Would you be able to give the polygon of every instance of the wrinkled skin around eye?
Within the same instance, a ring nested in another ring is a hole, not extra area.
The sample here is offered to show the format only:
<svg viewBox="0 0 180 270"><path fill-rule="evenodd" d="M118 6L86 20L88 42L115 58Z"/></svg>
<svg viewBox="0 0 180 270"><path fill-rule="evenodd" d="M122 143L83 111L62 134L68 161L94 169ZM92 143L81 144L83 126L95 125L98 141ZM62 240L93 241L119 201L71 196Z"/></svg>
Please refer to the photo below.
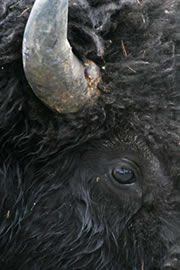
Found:
<svg viewBox="0 0 180 270"><path fill-rule="evenodd" d="M120 137L116 136L110 138L103 141L93 141L89 144L84 146L82 149L83 155L82 153L80 164L77 173L79 176L80 181L75 186L81 185L81 188L84 184L88 190L89 188L94 200L98 202L104 198L104 207L106 207L105 201L112 201L111 203L117 208L124 209L128 209L129 215L133 215L148 201L152 200L153 189L156 190L158 186L167 184L167 180L164 176L160 167L159 161L153 155L143 141L139 139L139 142L134 142L133 137L126 138L126 141ZM127 183L116 179L114 173L121 168L125 168L129 174L127 177ZM152 195L148 192L152 188ZM131 173L134 178L131 180ZM127 217L128 220L131 217ZM73 185L75 184L73 180Z"/></svg>

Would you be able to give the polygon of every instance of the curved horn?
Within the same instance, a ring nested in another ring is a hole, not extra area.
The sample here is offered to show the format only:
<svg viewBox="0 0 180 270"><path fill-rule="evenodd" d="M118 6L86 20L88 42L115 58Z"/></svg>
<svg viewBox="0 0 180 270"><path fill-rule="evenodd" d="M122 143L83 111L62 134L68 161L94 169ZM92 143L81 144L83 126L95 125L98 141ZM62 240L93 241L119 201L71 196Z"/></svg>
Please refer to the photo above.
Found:
<svg viewBox="0 0 180 270"><path fill-rule="evenodd" d="M59 112L64 113L76 112L86 104L92 104L96 99L99 93L97 89L97 85L100 79L99 70L95 64L91 62L85 67L73 53L70 45L67 39L68 13L68 0L36 0L30 15L25 29L23 43L23 61L24 69L27 79L35 94L50 108Z"/></svg>

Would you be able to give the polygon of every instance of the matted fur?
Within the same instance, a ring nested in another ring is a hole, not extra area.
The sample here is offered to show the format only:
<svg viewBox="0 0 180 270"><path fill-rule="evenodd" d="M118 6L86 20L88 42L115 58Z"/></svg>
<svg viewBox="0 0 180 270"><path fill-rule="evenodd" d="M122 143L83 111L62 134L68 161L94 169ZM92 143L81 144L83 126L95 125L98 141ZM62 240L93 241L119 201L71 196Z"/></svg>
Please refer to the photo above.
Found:
<svg viewBox="0 0 180 270"><path fill-rule="evenodd" d="M27 82L23 71L21 50L24 28L34 0L7 0L0 2L0 142L1 146L0 161L0 268L4 270L54 270L58 269L139 270L179 269L180 214L179 203L179 181L180 137L179 123L180 119L180 4L178 0L69 0L69 20L68 37L74 52L82 61L86 59L93 60L101 69L102 81L99 87L101 94L97 104L91 108L84 108L76 114L62 115L49 111L34 95ZM96 168L96 163L103 164L102 156L107 155L107 151L120 153L129 144L142 159L142 166L147 175L143 190L150 195L142 204L142 209L135 215L130 215L133 205L132 201L123 212L121 203L110 194L98 189L85 169L88 163L88 167ZM160 164L160 168L154 168L156 163Z"/></svg>

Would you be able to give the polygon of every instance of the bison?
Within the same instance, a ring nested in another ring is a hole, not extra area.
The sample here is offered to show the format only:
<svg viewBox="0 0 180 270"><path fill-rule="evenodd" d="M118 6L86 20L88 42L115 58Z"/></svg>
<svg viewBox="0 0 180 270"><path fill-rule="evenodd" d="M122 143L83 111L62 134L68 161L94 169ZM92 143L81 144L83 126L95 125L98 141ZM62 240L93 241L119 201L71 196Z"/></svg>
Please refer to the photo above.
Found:
<svg viewBox="0 0 180 270"><path fill-rule="evenodd" d="M177 0L21 0L0 1L0 204L0 268L4 270L72 270L84 269L107 270L180 270L180 192L179 188L180 132L180 4Z"/></svg>

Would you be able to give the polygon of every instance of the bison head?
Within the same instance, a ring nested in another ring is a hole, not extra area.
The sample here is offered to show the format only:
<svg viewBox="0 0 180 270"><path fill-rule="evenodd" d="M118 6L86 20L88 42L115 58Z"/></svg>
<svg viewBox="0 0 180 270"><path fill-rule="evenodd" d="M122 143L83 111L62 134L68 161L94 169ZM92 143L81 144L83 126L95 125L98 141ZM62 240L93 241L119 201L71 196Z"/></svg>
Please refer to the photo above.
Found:
<svg viewBox="0 0 180 270"><path fill-rule="evenodd" d="M68 0L35 0L29 19L27 15L34 1L30 0L17 1L7 0L0 4L0 23L1 28L0 59L3 64L0 70L0 136L1 149L0 158L0 267L4 270L57 270L78 269L113 270L140 270L179 269L180 221L178 180L179 170L179 144L180 140L179 127L179 70L180 64L179 1L163 0L152 1L148 0L70 0L68 5ZM26 29L25 22L28 18Z"/></svg>

